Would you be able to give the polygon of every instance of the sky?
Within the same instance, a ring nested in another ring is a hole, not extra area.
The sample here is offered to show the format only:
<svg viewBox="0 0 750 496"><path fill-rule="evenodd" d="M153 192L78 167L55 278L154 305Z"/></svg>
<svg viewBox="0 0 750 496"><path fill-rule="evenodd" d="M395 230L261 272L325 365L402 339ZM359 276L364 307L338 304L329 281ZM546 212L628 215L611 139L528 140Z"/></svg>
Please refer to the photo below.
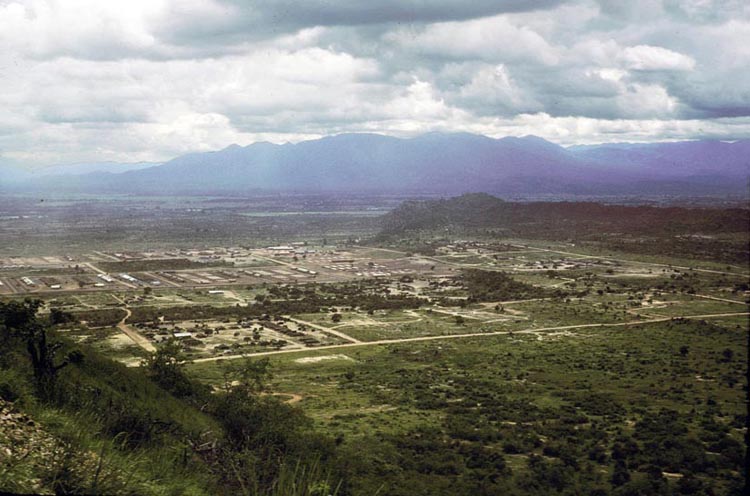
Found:
<svg viewBox="0 0 750 496"><path fill-rule="evenodd" d="M220 149L234 143L245 145L258 141L293 142L347 132L371 132L406 137L434 131L480 133L491 137L537 135L563 145L629 141L642 142L706 138L730 140L750 138L750 8L748 0L340 0L124 0L0 0L0 162L31 167L58 163L163 161L188 152Z"/></svg>

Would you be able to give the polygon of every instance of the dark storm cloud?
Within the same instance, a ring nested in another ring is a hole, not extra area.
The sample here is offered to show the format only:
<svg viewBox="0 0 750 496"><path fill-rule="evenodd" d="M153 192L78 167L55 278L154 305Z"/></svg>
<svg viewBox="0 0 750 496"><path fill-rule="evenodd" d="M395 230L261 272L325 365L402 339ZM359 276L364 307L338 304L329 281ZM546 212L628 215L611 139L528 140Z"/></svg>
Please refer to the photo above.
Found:
<svg viewBox="0 0 750 496"><path fill-rule="evenodd" d="M476 0L469 2L462 0L438 0L434 1L416 0L341 0L337 1L323 0L309 0L302 2L287 0L276 0L272 2L250 2L238 0L222 0L221 3L234 5L241 10L247 10L267 21L293 25L298 27L371 24L378 23L422 23L457 20L464 20L506 13L521 12L548 9L566 0Z"/></svg>
<svg viewBox="0 0 750 496"><path fill-rule="evenodd" d="M385 0L381 1L365 0L307 0L303 2L287 0L261 1L217 0L208 13L216 19L224 18L212 26L199 16L192 16L190 3L176 3L170 13L172 18L164 20L165 30L161 31L166 40L179 43L196 43L202 39L219 40L257 39L272 35L278 35L316 26L361 26L377 24L398 23L404 24L464 20L506 13L523 12L552 8L566 0L477 0L469 2L462 0ZM199 10L196 14L207 13Z"/></svg>

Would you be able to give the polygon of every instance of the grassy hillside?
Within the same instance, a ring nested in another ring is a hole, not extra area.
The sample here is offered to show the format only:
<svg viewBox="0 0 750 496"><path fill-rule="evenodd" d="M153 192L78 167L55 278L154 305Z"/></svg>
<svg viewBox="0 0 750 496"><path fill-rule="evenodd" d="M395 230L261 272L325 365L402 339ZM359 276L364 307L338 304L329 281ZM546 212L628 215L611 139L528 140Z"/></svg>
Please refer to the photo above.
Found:
<svg viewBox="0 0 750 496"><path fill-rule="evenodd" d="M51 318L36 317L36 302L0 303L0 425L0 490L19 493L66 494L312 494L316 487L328 487L325 463L331 451L326 437L302 431L307 421L303 413L273 397L261 396L262 384L268 374L263 365L248 362L225 369L225 375L238 386L218 392L189 380L182 372L182 359L178 347L165 346L141 368L128 368L66 338L56 329L65 328L66 315L55 312Z"/></svg>

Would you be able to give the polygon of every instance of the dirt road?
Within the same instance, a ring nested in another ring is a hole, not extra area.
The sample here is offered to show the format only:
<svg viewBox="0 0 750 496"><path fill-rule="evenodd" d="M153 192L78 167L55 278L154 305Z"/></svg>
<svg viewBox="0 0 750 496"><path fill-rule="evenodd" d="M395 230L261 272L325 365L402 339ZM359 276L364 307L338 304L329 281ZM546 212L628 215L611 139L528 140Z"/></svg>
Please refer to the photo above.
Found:
<svg viewBox="0 0 750 496"><path fill-rule="evenodd" d="M360 341L348 335L334 329L316 324L306 321L294 318L290 316L283 316L288 320L317 329L321 331L341 338L351 343L360 343Z"/></svg>
<svg viewBox="0 0 750 496"><path fill-rule="evenodd" d="M129 308L123 308L127 313L125 317L117 324L117 328L130 338L134 343L149 352L155 352L156 348L147 338L143 336L126 324L126 320L133 314Z"/></svg>
<svg viewBox="0 0 750 496"><path fill-rule="evenodd" d="M693 294L694 297L706 299L719 301L726 302L746 306L749 304L748 303L741 301L723 298L716 297L705 295L697 294Z"/></svg>

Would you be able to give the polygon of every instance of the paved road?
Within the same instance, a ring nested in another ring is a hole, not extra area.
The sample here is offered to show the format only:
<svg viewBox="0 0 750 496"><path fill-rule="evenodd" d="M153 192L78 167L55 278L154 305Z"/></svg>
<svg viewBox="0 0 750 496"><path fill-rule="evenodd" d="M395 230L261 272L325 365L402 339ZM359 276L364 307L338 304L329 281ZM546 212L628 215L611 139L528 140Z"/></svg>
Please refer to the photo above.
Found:
<svg viewBox="0 0 750 496"><path fill-rule="evenodd" d="M81 264L88 267L92 270L98 274L102 274L106 275L108 273L100 269L89 262L88 262ZM131 289L135 289L138 287L137 286L126 282L119 279L118 280L117 278L116 283L121 284Z"/></svg>
<svg viewBox="0 0 750 496"><path fill-rule="evenodd" d="M331 345L300 349L279 350L242 355L235 355L203 358L192 360L197 363L236 359L245 357L262 356L323 350L335 350L354 347L371 346L417 342L445 340L504 335L513 334L537 334L541 332L591 328L618 327L631 327L646 324L670 321L672 317L659 318L637 321L610 323L585 324L540 328L532 328L515 331L480 332L460 334L381 340L365 342L360 341L337 345ZM750 316L749 312L740 312L736 313L729 313L683 316L679 318L694 320L740 316Z"/></svg>
<svg viewBox="0 0 750 496"><path fill-rule="evenodd" d="M89 262L88 262L81 264L88 267L92 270L98 274L107 274L106 272L98 268L91 263Z"/></svg>
<svg viewBox="0 0 750 496"><path fill-rule="evenodd" d="M253 257L271 262L275 263L276 264L293 268L299 266L294 263L279 260L269 257L253 253Z"/></svg>
<svg viewBox="0 0 750 496"><path fill-rule="evenodd" d="M151 272L143 272L143 274L147 276L153 281L153 280L160 281L164 283L169 286L174 287L180 288L181 286L165 277L162 277Z"/></svg>
<svg viewBox="0 0 750 496"><path fill-rule="evenodd" d="M112 261L121 262L122 260L114 256L104 253L100 251L94 251L93 253Z"/></svg>

